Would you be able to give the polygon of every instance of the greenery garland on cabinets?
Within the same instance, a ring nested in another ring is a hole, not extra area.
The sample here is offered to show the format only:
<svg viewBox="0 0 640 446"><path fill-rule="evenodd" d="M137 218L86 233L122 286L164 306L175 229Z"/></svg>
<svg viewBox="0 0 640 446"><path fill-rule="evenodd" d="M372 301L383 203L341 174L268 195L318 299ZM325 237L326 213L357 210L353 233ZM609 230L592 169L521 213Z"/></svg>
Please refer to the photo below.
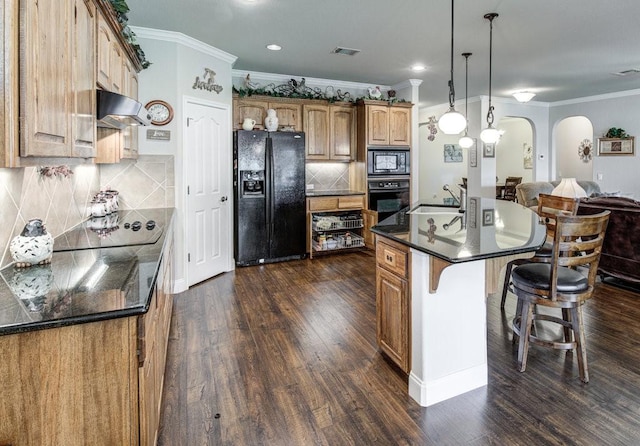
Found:
<svg viewBox="0 0 640 446"><path fill-rule="evenodd" d="M127 14L130 10L127 4L126 0L109 0L116 14L116 17L122 28L121 32L125 39L133 48L140 62L143 69L147 68L152 64L146 58L145 53L137 42L135 34L128 25L128 18Z"/></svg>

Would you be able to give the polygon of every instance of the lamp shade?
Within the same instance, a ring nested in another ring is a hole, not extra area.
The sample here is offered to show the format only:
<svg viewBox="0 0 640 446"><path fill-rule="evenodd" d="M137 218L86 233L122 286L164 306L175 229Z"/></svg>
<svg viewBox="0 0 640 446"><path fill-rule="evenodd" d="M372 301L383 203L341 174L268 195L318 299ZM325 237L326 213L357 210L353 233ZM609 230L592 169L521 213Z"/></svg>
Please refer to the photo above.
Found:
<svg viewBox="0 0 640 446"><path fill-rule="evenodd" d="M451 108L450 110L441 116L438 122L438 126L444 134L453 135L461 133L466 127L467 121L464 115L458 112Z"/></svg>
<svg viewBox="0 0 640 446"><path fill-rule="evenodd" d="M470 137L468 135L462 136L459 141L459 144L461 148L463 148L467 149L473 146L474 142L474 140Z"/></svg>
<svg viewBox="0 0 640 446"><path fill-rule="evenodd" d="M575 178L563 178L558 186L555 187L552 192L551 195L574 198L587 197L586 191L582 187L578 185Z"/></svg>
<svg viewBox="0 0 640 446"><path fill-rule="evenodd" d="M483 142L487 144L493 144L497 143L500 139L501 134L499 130L494 128L491 126L481 131L480 137Z"/></svg>

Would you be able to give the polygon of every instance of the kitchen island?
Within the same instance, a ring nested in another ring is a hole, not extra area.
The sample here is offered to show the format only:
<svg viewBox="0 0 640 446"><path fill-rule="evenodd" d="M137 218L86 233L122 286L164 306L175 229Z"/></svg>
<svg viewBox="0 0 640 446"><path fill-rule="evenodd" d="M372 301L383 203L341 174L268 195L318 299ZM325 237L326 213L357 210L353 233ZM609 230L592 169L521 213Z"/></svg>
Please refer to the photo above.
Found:
<svg viewBox="0 0 640 446"><path fill-rule="evenodd" d="M0 444L26 445L37 444L153 444L157 433L167 340L172 306L171 283L172 231L173 209L146 209L119 212L111 217L118 224L102 227L103 220L87 221L56 238L51 264L24 268L6 267L0 271L0 352L3 359L0 369L0 379L4 386L0 403Z"/></svg>
<svg viewBox="0 0 640 446"><path fill-rule="evenodd" d="M376 234L378 339L381 350L409 374L409 395L422 406L428 406L487 384L486 309L487 294L495 289L496 277L501 265L515 256L529 256L545 242L546 228L534 212L513 202L475 197L470 197L465 214L454 207L420 204L390 216L371 229Z"/></svg>

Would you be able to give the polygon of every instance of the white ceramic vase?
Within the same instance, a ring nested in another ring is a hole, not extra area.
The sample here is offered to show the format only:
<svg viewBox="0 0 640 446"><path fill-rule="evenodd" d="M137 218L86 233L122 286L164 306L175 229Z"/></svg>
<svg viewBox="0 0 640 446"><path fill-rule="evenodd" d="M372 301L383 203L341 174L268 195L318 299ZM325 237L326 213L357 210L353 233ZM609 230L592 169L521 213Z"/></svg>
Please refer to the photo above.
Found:
<svg viewBox="0 0 640 446"><path fill-rule="evenodd" d="M277 131L278 127L278 120L276 112L274 109L268 109L267 112L267 116L265 119L265 126L266 130L272 132Z"/></svg>

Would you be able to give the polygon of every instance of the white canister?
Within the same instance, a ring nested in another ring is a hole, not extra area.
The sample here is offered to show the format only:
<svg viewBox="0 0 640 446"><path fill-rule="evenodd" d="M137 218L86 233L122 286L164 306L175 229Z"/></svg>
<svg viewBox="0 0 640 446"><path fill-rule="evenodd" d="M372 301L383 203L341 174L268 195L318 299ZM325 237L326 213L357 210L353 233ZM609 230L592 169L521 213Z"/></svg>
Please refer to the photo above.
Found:
<svg viewBox="0 0 640 446"><path fill-rule="evenodd" d="M266 130L271 132L279 130L278 129L278 120L276 112L274 109L268 109L267 112L267 116L265 119L265 126Z"/></svg>

